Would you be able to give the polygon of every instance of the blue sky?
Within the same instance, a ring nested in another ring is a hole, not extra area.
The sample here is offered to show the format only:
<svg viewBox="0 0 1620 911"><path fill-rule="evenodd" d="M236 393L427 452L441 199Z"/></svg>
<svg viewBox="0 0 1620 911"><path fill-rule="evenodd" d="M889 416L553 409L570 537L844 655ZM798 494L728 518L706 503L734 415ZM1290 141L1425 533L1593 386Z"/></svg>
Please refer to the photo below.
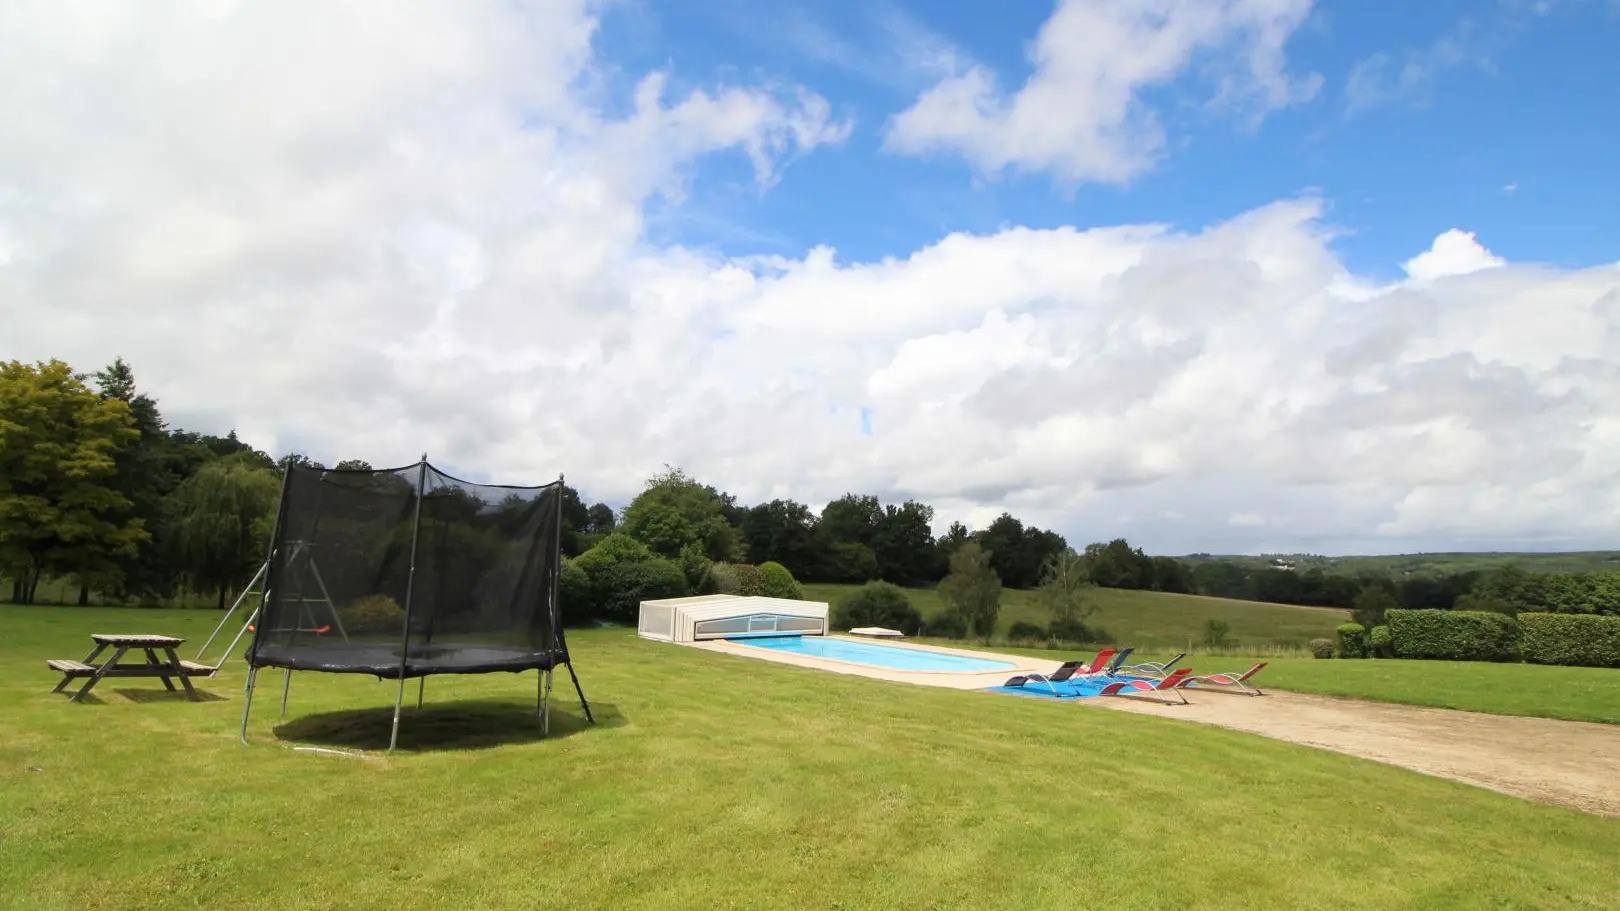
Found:
<svg viewBox="0 0 1620 911"><path fill-rule="evenodd" d="M672 216L654 219L654 236L735 253L798 253L815 244L835 245L843 261L909 253L951 231L991 232L1007 224L1046 226L1163 222L1190 232L1279 198L1316 192L1328 203L1327 221L1348 232L1335 246L1351 269L1373 278L1395 277L1399 265L1452 226L1476 232L1484 246L1511 260L1579 267L1615 260L1620 115L1620 5L1602 2L1321 2L1286 45L1291 69L1322 74L1322 88L1310 102L1252 121L1197 109L1188 75L1142 94L1167 124L1171 139L1160 165L1126 185L1057 186L1047 174L1008 172L984 181L959 157L898 155L881 151L884 125L935 79L915 50L953 52L993 67L1003 89L1015 89L1031 72L1024 50L1053 8L1046 3L1002 4L992 16L982 3L849 2L760 4L729 0L685 4L628 3L609 9L598 41L602 53L630 74L667 67L676 86L764 76L810 85L855 122L848 142L793 162L780 184L761 197L739 156L710 159L698 171L698 192ZM1384 57L1382 89L1357 95L1351 74Z"/></svg>

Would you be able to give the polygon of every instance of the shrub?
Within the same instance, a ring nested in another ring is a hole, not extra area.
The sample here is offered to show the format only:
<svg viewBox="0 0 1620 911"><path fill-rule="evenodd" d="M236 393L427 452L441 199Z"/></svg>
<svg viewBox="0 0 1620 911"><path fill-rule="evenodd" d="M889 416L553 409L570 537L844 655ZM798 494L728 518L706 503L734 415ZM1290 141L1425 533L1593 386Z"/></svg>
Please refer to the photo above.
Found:
<svg viewBox="0 0 1620 911"><path fill-rule="evenodd" d="M350 634L402 634L405 617L403 608L391 597L379 593L358 599L350 604L339 613L345 631Z"/></svg>
<svg viewBox="0 0 1620 911"><path fill-rule="evenodd" d="M1393 656L1392 637L1388 625L1380 625L1372 628L1369 632L1369 647L1373 656L1379 658L1389 658Z"/></svg>
<svg viewBox="0 0 1620 911"><path fill-rule="evenodd" d="M1012 624L1007 634L1008 640L1043 640L1047 638L1047 631L1038 625L1027 621L1021 620Z"/></svg>
<svg viewBox="0 0 1620 911"><path fill-rule="evenodd" d="M745 596L757 596L766 594L765 580L760 567L749 564L729 563L714 563L711 569L715 582L716 591L723 594Z"/></svg>
<svg viewBox="0 0 1620 911"><path fill-rule="evenodd" d="M1359 623L1349 622L1338 626L1336 630L1338 656L1344 658L1368 658L1369 650L1368 634L1365 627Z"/></svg>
<svg viewBox="0 0 1620 911"><path fill-rule="evenodd" d="M1334 657L1336 646L1334 639L1318 638L1310 640L1309 647L1314 657L1321 659L1330 659Z"/></svg>
<svg viewBox="0 0 1620 911"><path fill-rule="evenodd" d="M922 624L921 615L911 603L903 589L888 582L877 581L865 584L836 603L832 610L831 626L836 629L845 630L857 627L874 626L899 630L908 635L915 635Z"/></svg>
<svg viewBox="0 0 1620 911"><path fill-rule="evenodd" d="M790 599L803 599L802 588L787 568L777 561L768 561L757 566L761 584L762 594L768 597Z"/></svg>
<svg viewBox="0 0 1620 911"><path fill-rule="evenodd" d="M1087 643L1107 641L1107 633L1100 628L1092 627L1075 617L1053 619L1049 625L1048 634L1052 639L1077 643Z"/></svg>
<svg viewBox="0 0 1620 911"><path fill-rule="evenodd" d="M560 567L559 586L560 605L562 618L565 625L581 625L591 618L591 594L589 577L573 560L564 558Z"/></svg>
<svg viewBox="0 0 1620 911"><path fill-rule="evenodd" d="M1205 645L1212 647L1223 647L1230 644L1229 637L1230 625L1222 618L1211 618L1206 623L1203 641Z"/></svg>
<svg viewBox="0 0 1620 911"><path fill-rule="evenodd" d="M660 557L612 564L590 579L594 616L626 624L637 623L641 601L684 596L691 592L679 563Z"/></svg>
<svg viewBox="0 0 1620 911"><path fill-rule="evenodd" d="M1521 648L1524 660L1531 663L1559 665L1620 668L1620 617L1591 614L1536 613L1518 614L1521 631Z"/></svg>
<svg viewBox="0 0 1620 911"><path fill-rule="evenodd" d="M1429 609L1415 610L1392 610L1388 612L1388 624L1395 657L1429 659L1493 661L1512 660L1517 657L1518 625L1514 618L1501 613Z"/></svg>
<svg viewBox="0 0 1620 911"><path fill-rule="evenodd" d="M966 638L968 634L968 622L960 613L947 609L927 622L925 630L928 635L945 638L958 639Z"/></svg>

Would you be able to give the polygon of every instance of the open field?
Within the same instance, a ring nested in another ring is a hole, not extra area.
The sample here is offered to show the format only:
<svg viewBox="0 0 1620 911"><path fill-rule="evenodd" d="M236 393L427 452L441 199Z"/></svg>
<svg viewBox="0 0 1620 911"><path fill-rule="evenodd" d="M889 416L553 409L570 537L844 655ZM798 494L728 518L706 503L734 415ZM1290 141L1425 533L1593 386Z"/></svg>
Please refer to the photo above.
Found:
<svg viewBox="0 0 1620 911"><path fill-rule="evenodd" d="M1202 640L1208 619L1223 619L1230 625L1229 638L1235 644L1252 646L1285 644L1302 647L1312 638L1333 636L1335 627L1349 619L1349 612L1330 608L1303 607L1192 595L1104 588L1096 588L1090 595L1099 610L1087 620L1088 625L1104 629L1112 639L1145 647L1172 647L1180 650ZM1045 627L1051 613L1037 601L1035 591L1004 590L997 629L1003 633L1014 623L1022 619ZM926 619L945 610L935 588L906 589L909 597ZM852 585L804 584L806 597L834 602L859 587Z"/></svg>
<svg viewBox="0 0 1620 911"><path fill-rule="evenodd" d="M1398 577L1402 575L1449 574L1467 571L1488 571L1509 565L1516 565L1527 571L1542 572L1583 572L1620 570L1620 551L1588 551L1584 552L1467 552L1345 556L1341 557L1289 556L1299 572L1318 567L1325 571L1354 575L1362 572L1388 573ZM1193 564L1205 560L1225 560L1254 569L1263 569L1270 565L1272 557L1247 555L1200 555L1196 557L1183 556L1179 558Z"/></svg>
<svg viewBox="0 0 1620 911"><path fill-rule="evenodd" d="M586 729L564 683L550 740L538 741L532 725L533 675L432 679L424 712L407 711L399 754L365 760L292 752L273 743L375 748L386 742L392 686L372 679L299 674L286 722L275 719L279 677L262 676L248 748L236 743L242 665L199 685L217 699L192 704L145 681L105 681L91 705L52 696L45 657L83 657L90 631L159 632L203 638L216 618L208 612L0 607L0 884L0 906L36 909L214 904L243 908L554 907L1019 908L1066 906L1093 894L1138 907L1216 904L1224 908L1577 908L1613 902L1612 853L1620 823L1350 757L1144 713L1054 709L1035 700L890 684L644 642L623 629L571 634L582 678L602 723Z"/></svg>

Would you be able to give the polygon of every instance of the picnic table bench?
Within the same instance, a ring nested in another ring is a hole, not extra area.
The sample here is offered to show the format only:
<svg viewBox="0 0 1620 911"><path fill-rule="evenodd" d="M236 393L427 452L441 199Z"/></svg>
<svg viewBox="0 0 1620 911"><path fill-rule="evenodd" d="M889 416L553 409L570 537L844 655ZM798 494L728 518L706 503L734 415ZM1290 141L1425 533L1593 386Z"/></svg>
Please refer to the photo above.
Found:
<svg viewBox="0 0 1620 911"><path fill-rule="evenodd" d="M69 698L76 702L103 679L110 677L130 677L161 678L168 691L175 691L174 678L178 678L190 698L195 701L198 696L189 679L193 676L213 676L218 668L178 658L175 650L185 639L171 636L104 634L91 635L96 647L82 660L50 659L45 663L53 670L62 674L63 678L51 692L60 693L72 680L86 678L85 684ZM144 652L146 661L139 663L120 663L130 649ZM95 659L110 647L116 650L111 658L98 664ZM158 651L164 652L165 659L159 660Z"/></svg>

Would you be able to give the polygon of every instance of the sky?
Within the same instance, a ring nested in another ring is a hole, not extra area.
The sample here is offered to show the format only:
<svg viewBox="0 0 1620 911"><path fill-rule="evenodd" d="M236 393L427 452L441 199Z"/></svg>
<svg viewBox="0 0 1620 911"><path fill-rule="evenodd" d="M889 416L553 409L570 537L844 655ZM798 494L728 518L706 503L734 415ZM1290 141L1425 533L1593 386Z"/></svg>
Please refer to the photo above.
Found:
<svg viewBox="0 0 1620 911"><path fill-rule="evenodd" d="M667 464L752 502L787 496L817 507L849 491L932 504L939 530L957 519L977 529L1004 511L1083 543L1123 536L1152 553L1368 553L1620 548L1620 152L1620 1L1486 0L1408 4L1297 0L1065 0L991 6L954 0L417 2L13 0L0 15L0 359L62 359L87 372L123 356L174 427L239 436L267 452L400 466L420 457L469 480L542 484L562 474L589 499L622 505Z"/></svg>

